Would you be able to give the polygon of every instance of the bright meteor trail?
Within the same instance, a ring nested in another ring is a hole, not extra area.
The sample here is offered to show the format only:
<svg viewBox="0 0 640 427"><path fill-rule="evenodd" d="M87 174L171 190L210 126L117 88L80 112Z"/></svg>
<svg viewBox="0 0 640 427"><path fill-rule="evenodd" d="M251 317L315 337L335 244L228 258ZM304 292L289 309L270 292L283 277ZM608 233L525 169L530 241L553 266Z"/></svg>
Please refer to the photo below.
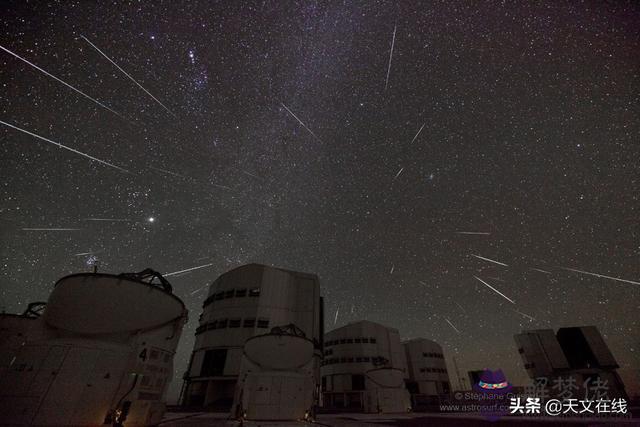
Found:
<svg viewBox="0 0 640 427"><path fill-rule="evenodd" d="M458 333L460 333L460 331L454 326L452 322L448 321L450 320L446 318L444 318L447 323Z"/></svg>
<svg viewBox="0 0 640 427"><path fill-rule="evenodd" d="M188 272L199 269L208 267L213 265L213 263L208 263L210 264L207 264L179 271L163 274L162 275L163 277L167 277L179 274Z"/></svg>
<svg viewBox="0 0 640 427"><path fill-rule="evenodd" d="M23 231L78 231L83 229L77 228L22 228Z"/></svg>
<svg viewBox="0 0 640 427"><path fill-rule="evenodd" d="M478 255L472 254L472 256L490 262L507 267L508 265L504 263L498 261L483 257Z"/></svg>
<svg viewBox="0 0 640 427"><path fill-rule="evenodd" d="M475 278L486 286L513 304L515 304L515 302L511 299L499 291L495 288L490 285L489 284L478 277L476 276L473 277Z"/></svg>
<svg viewBox="0 0 640 427"><path fill-rule="evenodd" d="M387 90L391 66L393 53L394 49L395 39L396 35L397 25L394 25L394 30L392 39L392 43L390 53L387 73L385 85L385 91Z"/></svg>
<svg viewBox="0 0 640 427"><path fill-rule="evenodd" d="M0 124L7 126L22 132L40 139L50 143L59 147L70 151L110 167L117 169L126 173L130 173L129 171L120 167L107 162L96 158L84 153L64 145L41 136L5 122L0 120Z"/></svg>
<svg viewBox="0 0 640 427"><path fill-rule="evenodd" d="M471 235L490 235L490 233L488 232L470 232L463 231L459 232L456 232L456 234Z"/></svg>
<svg viewBox="0 0 640 427"><path fill-rule="evenodd" d="M426 125L426 121L418 131L412 140L411 143L413 143L417 138L425 126Z"/></svg>
<svg viewBox="0 0 640 427"><path fill-rule="evenodd" d="M10 54L19 59L48 76L63 84L76 92L100 106L110 111L120 117L124 119L122 115L99 101L91 97L78 89L55 76L49 73L43 69L23 58L11 51L0 45L0 48Z"/></svg>
<svg viewBox="0 0 640 427"><path fill-rule="evenodd" d="M177 116L148 91L130 75L125 71L109 57L104 53L94 44L90 41L84 36L80 34L80 37L86 41L89 44L98 52L113 64L119 70L139 87L146 93L155 101L169 113L175 118L177 118Z"/></svg>
<svg viewBox="0 0 640 427"><path fill-rule="evenodd" d="M280 104L299 122L312 136L322 143L323 141L308 127L283 103Z"/></svg>
<svg viewBox="0 0 640 427"><path fill-rule="evenodd" d="M637 282L629 280L618 278L613 277L584 271L570 268L564 268L562 269L578 273L583 274L589 275L601 278L604 278L616 281L632 284L636 285L640 285L640 282Z"/></svg>

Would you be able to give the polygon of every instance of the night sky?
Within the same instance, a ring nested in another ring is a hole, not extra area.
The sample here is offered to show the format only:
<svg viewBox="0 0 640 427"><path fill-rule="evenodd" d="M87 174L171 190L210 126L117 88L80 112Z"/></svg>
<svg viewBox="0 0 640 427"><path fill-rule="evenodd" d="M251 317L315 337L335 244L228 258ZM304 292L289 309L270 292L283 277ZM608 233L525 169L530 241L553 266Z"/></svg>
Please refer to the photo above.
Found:
<svg viewBox="0 0 640 427"><path fill-rule="evenodd" d="M0 309L20 313L30 301L46 300L57 278L88 269L97 260L100 271L118 273L152 268L166 274L203 266L168 278L191 312L176 359L175 396L193 344L193 336L208 284L225 271L251 261L320 275L327 330L364 318L398 328L403 338L426 337L443 344L453 384L457 388L453 356L464 376L467 369L503 368L511 381L521 385L526 377L512 336L522 330L596 324L611 347L628 387L637 389L640 346L640 6L635 2L504 2L262 1L98 3L67 1L52 5L22 1L2 2L0 64ZM68 86L12 55L8 50L73 87Z"/></svg>

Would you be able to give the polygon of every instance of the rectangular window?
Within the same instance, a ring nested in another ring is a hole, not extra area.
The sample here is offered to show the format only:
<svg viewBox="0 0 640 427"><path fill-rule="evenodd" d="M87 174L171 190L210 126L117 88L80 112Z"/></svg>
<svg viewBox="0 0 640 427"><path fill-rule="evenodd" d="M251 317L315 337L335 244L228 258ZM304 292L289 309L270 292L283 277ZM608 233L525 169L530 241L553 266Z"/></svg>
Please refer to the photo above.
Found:
<svg viewBox="0 0 640 427"><path fill-rule="evenodd" d="M207 323L206 328L207 330L211 330L216 329L217 323L216 325L216 321L212 321L212 322Z"/></svg>
<svg viewBox="0 0 640 427"><path fill-rule="evenodd" d="M227 290L225 293L224 298L232 298L234 296L234 292L236 291L232 290Z"/></svg>
<svg viewBox="0 0 640 427"><path fill-rule="evenodd" d="M269 320L267 319L258 319L257 323L257 327L260 328L268 328L269 326Z"/></svg>
<svg viewBox="0 0 640 427"><path fill-rule="evenodd" d="M214 349L212 350L207 350L204 357L201 372L201 376L219 376L223 375L227 354L227 349Z"/></svg>
<svg viewBox="0 0 640 427"><path fill-rule="evenodd" d="M249 296L252 297L259 297L261 292L260 288L253 288L249 290Z"/></svg>
<svg viewBox="0 0 640 427"><path fill-rule="evenodd" d="M375 344L377 342L376 338L370 338L370 343Z"/></svg>
<svg viewBox="0 0 640 427"><path fill-rule="evenodd" d="M340 339L340 344L345 344L346 343L346 339Z"/></svg>
<svg viewBox="0 0 640 427"><path fill-rule="evenodd" d="M346 343L351 344L353 343L353 339L352 338L348 338L347 340L346 338Z"/></svg>
<svg viewBox="0 0 640 427"><path fill-rule="evenodd" d="M349 357L348 359L347 357L347 363L353 363L354 361L353 357Z"/></svg>
<svg viewBox="0 0 640 427"><path fill-rule="evenodd" d="M243 327L248 328L254 328L256 323L256 319L254 318L245 318L244 321Z"/></svg>
<svg viewBox="0 0 640 427"><path fill-rule="evenodd" d="M362 338L362 343L369 343L369 339L367 338Z"/></svg>
<svg viewBox="0 0 640 427"><path fill-rule="evenodd" d="M237 289L235 292L235 297L245 297L247 293L247 289Z"/></svg>
<svg viewBox="0 0 640 427"><path fill-rule="evenodd" d="M369 363L371 361L370 357L364 357L363 360L364 362Z"/></svg>
<svg viewBox="0 0 640 427"><path fill-rule="evenodd" d="M362 341L362 339L360 338L355 338L354 341L356 343L361 343Z"/></svg>
<svg viewBox="0 0 640 427"><path fill-rule="evenodd" d="M242 320L238 318L234 319L230 319L228 325L229 328L237 328L241 326Z"/></svg>
<svg viewBox="0 0 640 427"><path fill-rule="evenodd" d="M352 385L351 389L354 391L358 391L365 390L365 379L364 375L359 375L355 374L351 376L352 384Z"/></svg>
<svg viewBox="0 0 640 427"><path fill-rule="evenodd" d="M355 362L359 363L363 361L363 358L361 357L356 357L355 360Z"/></svg>
<svg viewBox="0 0 640 427"><path fill-rule="evenodd" d="M227 319L221 319L217 320L217 325L216 323L217 329L223 329L227 327L228 321Z"/></svg>

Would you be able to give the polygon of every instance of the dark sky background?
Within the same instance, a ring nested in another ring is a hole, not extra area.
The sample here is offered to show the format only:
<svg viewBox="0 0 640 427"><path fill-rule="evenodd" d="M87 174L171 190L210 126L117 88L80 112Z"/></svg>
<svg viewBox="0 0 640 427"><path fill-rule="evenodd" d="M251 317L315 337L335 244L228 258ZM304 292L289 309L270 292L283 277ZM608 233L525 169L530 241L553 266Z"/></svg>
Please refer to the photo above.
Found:
<svg viewBox="0 0 640 427"><path fill-rule="evenodd" d="M165 273L205 266L169 279L191 312L176 359L175 395L193 344L193 336L207 287L218 275L238 265L255 262L319 274L325 299L327 330L364 318L398 328L403 338L426 337L443 344L454 386L453 356L461 370L501 367L516 385L526 378L512 335L522 330L596 324L622 367L626 385L637 388L640 362L640 6L635 2L393 2L373 1L157 2L125 3L65 1L58 4L17 1L2 4L0 45L68 83L115 112L101 106L0 49L0 290L0 309L20 313L30 301L46 299L55 281L66 274L90 270L91 259L98 258L101 271L117 273L152 268ZM129 171L117 169L16 130L11 124ZM80 36L84 36L154 96L157 102ZM626 282L571 271L567 268L618 278ZM476 275L515 304L476 279Z"/></svg>

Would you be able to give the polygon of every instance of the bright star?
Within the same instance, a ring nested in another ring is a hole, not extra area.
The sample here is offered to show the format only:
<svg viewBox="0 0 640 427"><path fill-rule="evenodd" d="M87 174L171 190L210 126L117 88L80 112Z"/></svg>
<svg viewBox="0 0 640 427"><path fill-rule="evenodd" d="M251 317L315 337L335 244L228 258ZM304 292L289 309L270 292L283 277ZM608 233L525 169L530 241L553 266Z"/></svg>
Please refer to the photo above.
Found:
<svg viewBox="0 0 640 427"><path fill-rule="evenodd" d="M147 221L151 223L153 223L155 220L155 218L153 217L149 217Z"/></svg>

